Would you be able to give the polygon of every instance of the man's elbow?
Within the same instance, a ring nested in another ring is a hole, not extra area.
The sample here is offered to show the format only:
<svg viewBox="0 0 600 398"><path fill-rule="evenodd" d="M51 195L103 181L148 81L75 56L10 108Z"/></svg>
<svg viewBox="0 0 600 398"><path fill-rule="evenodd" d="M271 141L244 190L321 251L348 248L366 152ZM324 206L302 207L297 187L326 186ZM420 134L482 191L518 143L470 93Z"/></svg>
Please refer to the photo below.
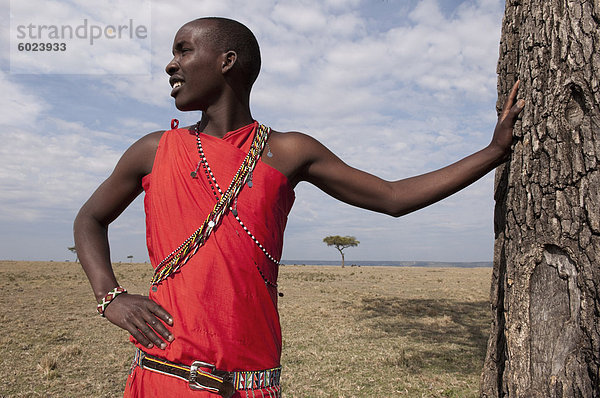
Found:
<svg viewBox="0 0 600 398"><path fill-rule="evenodd" d="M387 211L386 214L395 218L399 218L411 212L403 208L398 208L400 209L394 209L390 211Z"/></svg>
<svg viewBox="0 0 600 398"><path fill-rule="evenodd" d="M422 207L408 202L395 197L387 201L382 212L383 213L396 218L406 215L419 209Z"/></svg>
<svg viewBox="0 0 600 398"><path fill-rule="evenodd" d="M84 234L91 229L107 229L107 223L103 223L99 218L95 216L93 212L86 203L84 204L77 214L74 220L73 225L73 231L76 239L79 234Z"/></svg>
<svg viewBox="0 0 600 398"><path fill-rule="evenodd" d="M376 210L379 212L388 215L395 218L398 218L407 214L411 212L406 209L406 207L393 201L390 201L382 204L384 205L379 209Z"/></svg>

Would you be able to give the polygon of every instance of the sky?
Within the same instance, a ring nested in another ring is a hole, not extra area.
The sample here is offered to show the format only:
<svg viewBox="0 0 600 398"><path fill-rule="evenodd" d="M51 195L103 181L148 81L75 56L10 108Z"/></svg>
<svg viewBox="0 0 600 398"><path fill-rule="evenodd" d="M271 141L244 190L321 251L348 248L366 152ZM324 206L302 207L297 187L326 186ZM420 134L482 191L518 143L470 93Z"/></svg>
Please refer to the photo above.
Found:
<svg viewBox="0 0 600 398"><path fill-rule="evenodd" d="M392 181L441 168L488 145L496 122L496 66L504 4L503 0L307 0L303 1L245 0L166 1L131 0L129 9L115 1L97 2L78 0L0 0L2 29L0 49L0 239L0 259L72 261L72 222L79 208L110 173L123 152L139 138L152 131L168 129L172 118L187 126L200 118L200 112L183 113L175 109L164 67L170 61L173 36L181 25L200 16L223 16L241 21L254 32L261 46L263 66L251 98L253 118L279 131L300 131L315 137L350 165ZM284 260L338 260L339 253L321 241L327 235L353 235L361 245L346 250L346 261L491 261L493 254L493 172L454 196L404 217L395 218L352 207L331 198L306 182L296 186L296 201L288 221L283 254ZM92 46L84 40L53 40L69 44L69 52L51 51L44 55L17 50L18 40L36 42L29 37L18 39L14 28L26 18L33 24L78 24L85 19L115 24L132 19L148 29L136 40L99 38ZM112 261L147 261L142 194L109 228Z"/></svg>

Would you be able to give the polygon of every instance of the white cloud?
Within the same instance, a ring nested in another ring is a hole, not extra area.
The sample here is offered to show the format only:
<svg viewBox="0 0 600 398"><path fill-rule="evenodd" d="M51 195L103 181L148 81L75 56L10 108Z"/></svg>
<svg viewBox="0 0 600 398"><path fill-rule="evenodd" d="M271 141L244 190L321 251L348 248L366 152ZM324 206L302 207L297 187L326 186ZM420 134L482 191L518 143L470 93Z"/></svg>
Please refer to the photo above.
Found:
<svg viewBox="0 0 600 398"><path fill-rule="evenodd" d="M327 17L315 7L308 7L301 4L280 3L275 5L271 16L281 23L287 26L294 31L304 34L323 30L327 25Z"/></svg>
<svg viewBox="0 0 600 398"><path fill-rule="evenodd" d="M8 79L5 73L0 71L0 92L2 92L2 96L0 96L0 117L6 124L11 122L20 125L32 126L40 114L48 108L46 101L33 94L25 87L18 84L13 81Z"/></svg>
<svg viewBox="0 0 600 398"><path fill-rule="evenodd" d="M119 124L127 128L133 128L149 132L153 131L164 130L164 126L157 123L143 120L139 120L134 118L128 117L120 119Z"/></svg>
<svg viewBox="0 0 600 398"><path fill-rule="evenodd" d="M276 37L265 36L265 41L277 43L273 46L263 46L265 69L259 84L262 92L254 98L257 105L271 108L278 104L278 113L299 113L299 117L317 117L336 121L360 113L370 118L369 112L374 112L373 118L403 109L406 101L395 99L394 92L404 93L408 90L426 90L427 94L447 103L454 102L457 95L480 99L483 95L489 100L494 97L495 81L495 60L499 35L499 21L494 21L495 14L486 15L477 5L460 9L454 16L445 17L434 0L421 3L411 15L412 19L385 32L364 31L365 21L354 23L354 36L351 40L321 31L318 27L310 31L288 29L282 32L280 25ZM290 13L289 18L295 20L296 13ZM479 13L477 18L473 18L473 13ZM319 9L310 9L314 14ZM489 29L495 25L498 29Z"/></svg>
<svg viewBox="0 0 600 398"><path fill-rule="evenodd" d="M169 96L171 89L168 80L168 76L165 72L164 76L155 74L151 76L119 76L119 78L109 77L102 78L104 83L108 88L107 91L111 91L121 96L132 99L141 103L158 106L167 106L173 101Z"/></svg>
<svg viewBox="0 0 600 398"><path fill-rule="evenodd" d="M45 134L41 135L38 129L26 130L4 125L0 131L0 140L10 144L0 147L0 186L4 187L0 193L0 219L14 221L23 218L28 221L53 217L56 211L61 214L60 209L75 211L99 183L111 170L120 154L109 147L98 143L88 131L73 129L59 132L53 129L46 129Z"/></svg>

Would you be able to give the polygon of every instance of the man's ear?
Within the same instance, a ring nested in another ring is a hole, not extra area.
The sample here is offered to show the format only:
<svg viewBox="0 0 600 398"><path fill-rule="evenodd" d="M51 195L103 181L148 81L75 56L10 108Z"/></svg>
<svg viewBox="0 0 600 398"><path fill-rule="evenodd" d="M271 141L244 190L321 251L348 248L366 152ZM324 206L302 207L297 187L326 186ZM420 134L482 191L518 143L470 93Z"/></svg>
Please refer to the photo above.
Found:
<svg viewBox="0 0 600 398"><path fill-rule="evenodd" d="M230 50L223 54L222 59L222 73L224 74L231 70L235 64L237 60L237 54L234 50Z"/></svg>

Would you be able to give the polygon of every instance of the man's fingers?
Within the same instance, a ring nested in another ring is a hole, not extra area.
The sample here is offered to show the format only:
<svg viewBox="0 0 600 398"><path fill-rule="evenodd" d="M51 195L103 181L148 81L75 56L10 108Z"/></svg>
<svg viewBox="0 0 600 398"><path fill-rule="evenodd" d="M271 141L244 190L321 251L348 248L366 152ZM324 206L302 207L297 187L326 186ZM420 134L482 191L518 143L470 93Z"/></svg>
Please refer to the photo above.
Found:
<svg viewBox="0 0 600 398"><path fill-rule="evenodd" d="M505 119L506 117L513 108L515 104L515 100L517 95L519 86L520 84L520 80L517 80L513 86L506 101L505 101L501 115L501 120Z"/></svg>
<svg viewBox="0 0 600 398"><path fill-rule="evenodd" d="M151 348L153 347L153 345L149 339L139 330L135 328L131 328L133 329L127 329L127 330L137 342L146 347Z"/></svg>
<svg viewBox="0 0 600 398"><path fill-rule="evenodd" d="M163 322L168 324L172 324L172 318L169 313L156 303L144 296L127 294L119 296L119 300L117 300L109 306L105 312L107 319L126 330L141 344L151 349L155 345L163 349L167 347L165 341L169 342L173 341L173 336Z"/></svg>
<svg viewBox="0 0 600 398"><path fill-rule="evenodd" d="M521 99L515 102L515 100L520 82L517 81L510 92L509 96L504 105L504 108L499 120L499 124L501 123L503 124L507 123L511 126L514 126L518 115L524 107L525 101Z"/></svg>
<svg viewBox="0 0 600 398"><path fill-rule="evenodd" d="M161 323L154 318L154 320L143 320L137 327L140 332L153 344L162 349L166 348L166 344L156 333L154 329L158 325L164 327ZM151 348L148 344L144 344L148 347Z"/></svg>
<svg viewBox="0 0 600 398"><path fill-rule="evenodd" d="M160 321L155 318L152 314L148 313L131 319L126 330L128 330L135 339L141 344L151 349L155 345L162 349L166 348L166 343L157 335L155 331L159 326L164 327Z"/></svg>
<svg viewBox="0 0 600 398"><path fill-rule="evenodd" d="M149 308L149 310L161 320L169 325L172 325L173 321L172 316L165 310L160 306L153 301L150 301Z"/></svg>
<svg viewBox="0 0 600 398"><path fill-rule="evenodd" d="M162 339L171 342L174 339L171 333L164 325L154 314L150 313L145 321L148 326L153 330L152 334L157 337L152 339L158 347L163 348L167 346ZM162 338L156 336L157 332Z"/></svg>
<svg viewBox="0 0 600 398"><path fill-rule="evenodd" d="M517 102L512 108L516 115L517 115L521 112L525 105L525 101L522 99L521 99L517 101Z"/></svg>
<svg viewBox="0 0 600 398"><path fill-rule="evenodd" d="M503 122L508 123L511 127L514 126L518 116L522 110L526 102L522 99L520 99L511 107L505 116L503 120Z"/></svg>

